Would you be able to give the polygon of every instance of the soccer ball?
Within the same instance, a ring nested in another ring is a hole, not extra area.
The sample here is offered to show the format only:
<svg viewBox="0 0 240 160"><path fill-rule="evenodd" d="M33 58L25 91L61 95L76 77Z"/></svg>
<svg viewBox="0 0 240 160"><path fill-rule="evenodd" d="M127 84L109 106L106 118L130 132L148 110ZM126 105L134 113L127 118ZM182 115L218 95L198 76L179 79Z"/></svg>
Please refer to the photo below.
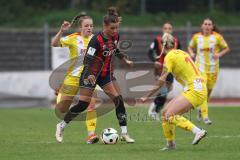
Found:
<svg viewBox="0 0 240 160"><path fill-rule="evenodd" d="M119 135L118 135L116 130L112 128L106 128L108 129L104 129L102 133L101 138L104 144L116 144L119 138Z"/></svg>

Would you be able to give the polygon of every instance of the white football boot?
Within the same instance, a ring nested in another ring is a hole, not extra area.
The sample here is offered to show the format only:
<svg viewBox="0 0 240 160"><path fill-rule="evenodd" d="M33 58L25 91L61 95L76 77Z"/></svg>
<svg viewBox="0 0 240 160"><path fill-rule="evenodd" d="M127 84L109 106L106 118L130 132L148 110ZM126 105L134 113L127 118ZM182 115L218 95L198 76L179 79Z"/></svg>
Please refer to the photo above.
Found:
<svg viewBox="0 0 240 160"><path fill-rule="evenodd" d="M63 141L63 137L64 129L61 125L61 123L58 123L56 126L56 131L55 136L57 141L61 143Z"/></svg>
<svg viewBox="0 0 240 160"><path fill-rule="evenodd" d="M207 134L207 131L203 130L200 130L200 131L196 133L193 141L192 142L193 145L197 145Z"/></svg>
<svg viewBox="0 0 240 160"><path fill-rule="evenodd" d="M174 141L173 143L169 144L168 142L167 145L160 150L162 151L168 151L175 150L176 149L176 145Z"/></svg>
<svg viewBox="0 0 240 160"><path fill-rule="evenodd" d="M205 124L211 125L212 123L212 121L208 118L204 118L203 121Z"/></svg>
<svg viewBox="0 0 240 160"><path fill-rule="evenodd" d="M121 134L121 139L120 137L121 141L125 141L127 143L134 143L135 141L135 140L131 138L128 134Z"/></svg>

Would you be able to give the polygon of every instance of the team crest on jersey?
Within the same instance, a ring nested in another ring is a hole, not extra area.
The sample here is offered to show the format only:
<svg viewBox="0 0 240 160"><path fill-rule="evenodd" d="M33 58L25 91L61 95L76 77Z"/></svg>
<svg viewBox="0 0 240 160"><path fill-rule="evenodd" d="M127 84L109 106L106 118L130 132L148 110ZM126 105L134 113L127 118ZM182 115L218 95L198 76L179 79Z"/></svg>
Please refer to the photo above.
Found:
<svg viewBox="0 0 240 160"><path fill-rule="evenodd" d="M95 48L91 47L90 46L87 52L87 54L93 56L96 50Z"/></svg>

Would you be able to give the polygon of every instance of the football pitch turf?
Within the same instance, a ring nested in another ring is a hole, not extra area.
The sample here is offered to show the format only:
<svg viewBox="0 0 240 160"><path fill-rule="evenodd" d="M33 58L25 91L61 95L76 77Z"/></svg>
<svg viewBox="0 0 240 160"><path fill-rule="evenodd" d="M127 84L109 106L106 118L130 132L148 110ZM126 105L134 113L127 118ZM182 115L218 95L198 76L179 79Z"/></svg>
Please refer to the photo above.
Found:
<svg viewBox="0 0 240 160"><path fill-rule="evenodd" d="M165 145L160 122L152 121L146 117L147 108L143 107L132 107L128 108L128 113L129 119L128 126L129 134L136 140L136 144L126 144L120 141L115 145L105 145L101 143L91 145L87 145L85 141L87 132L86 131L85 122L74 122L66 128L64 138L64 143L60 144L55 141L55 124L59 121L55 115L54 110L45 108L23 109L0 109L0 160L7 160L66 160L78 159L87 160L133 160L156 160L154 159L163 160L240 160L240 107L235 107L228 106L224 107L210 107L210 114L213 125L207 126L202 123L195 122L195 111L193 111L191 116L194 123L200 127L206 129L208 133L207 137L196 146L191 145L193 135L189 132L179 129L176 130L176 134L177 150L165 152L159 150ZM118 123L115 117L115 112L113 111L98 119L97 128L97 132L99 135L104 128L113 127L119 131ZM189 117L189 112L186 116Z"/></svg>

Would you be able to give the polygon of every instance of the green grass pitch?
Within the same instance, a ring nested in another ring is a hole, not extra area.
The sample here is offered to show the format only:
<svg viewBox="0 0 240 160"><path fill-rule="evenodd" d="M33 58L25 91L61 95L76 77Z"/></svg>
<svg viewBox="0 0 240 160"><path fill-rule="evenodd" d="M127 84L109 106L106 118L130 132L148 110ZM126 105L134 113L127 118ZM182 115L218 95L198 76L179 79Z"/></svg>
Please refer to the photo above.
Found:
<svg viewBox="0 0 240 160"><path fill-rule="evenodd" d="M146 118L146 113L147 109L143 107L128 108L128 116L132 119L128 122L129 126L128 130L131 136L135 138L136 144L126 144L120 141L115 145L105 145L101 143L91 145L87 145L85 141L87 132L84 122L74 122L66 128L64 138L64 143L60 144L56 143L55 138L55 124L59 121L55 115L54 110L45 108L25 109L0 109L0 160L61 160L71 160L75 159L90 160L133 160L156 160L168 160L166 159L177 160L240 160L240 107L214 107L210 108L210 115L213 122L212 126L207 126L201 123L196 122L194 112L191 117L194 123L202 128L206 129L208 133L207 137L196 146L192 146L191 142L193 138L192 134L178 128L176 134L177 150L168 152L163 152L159 149L164 146L165 142L163 136L160 122L155 122ZM115 116L115 112L113 111L98 119L97 132L99 135L103 128L112 127L119 130ZM189 118L189 113L185 115Z"/></svg>

